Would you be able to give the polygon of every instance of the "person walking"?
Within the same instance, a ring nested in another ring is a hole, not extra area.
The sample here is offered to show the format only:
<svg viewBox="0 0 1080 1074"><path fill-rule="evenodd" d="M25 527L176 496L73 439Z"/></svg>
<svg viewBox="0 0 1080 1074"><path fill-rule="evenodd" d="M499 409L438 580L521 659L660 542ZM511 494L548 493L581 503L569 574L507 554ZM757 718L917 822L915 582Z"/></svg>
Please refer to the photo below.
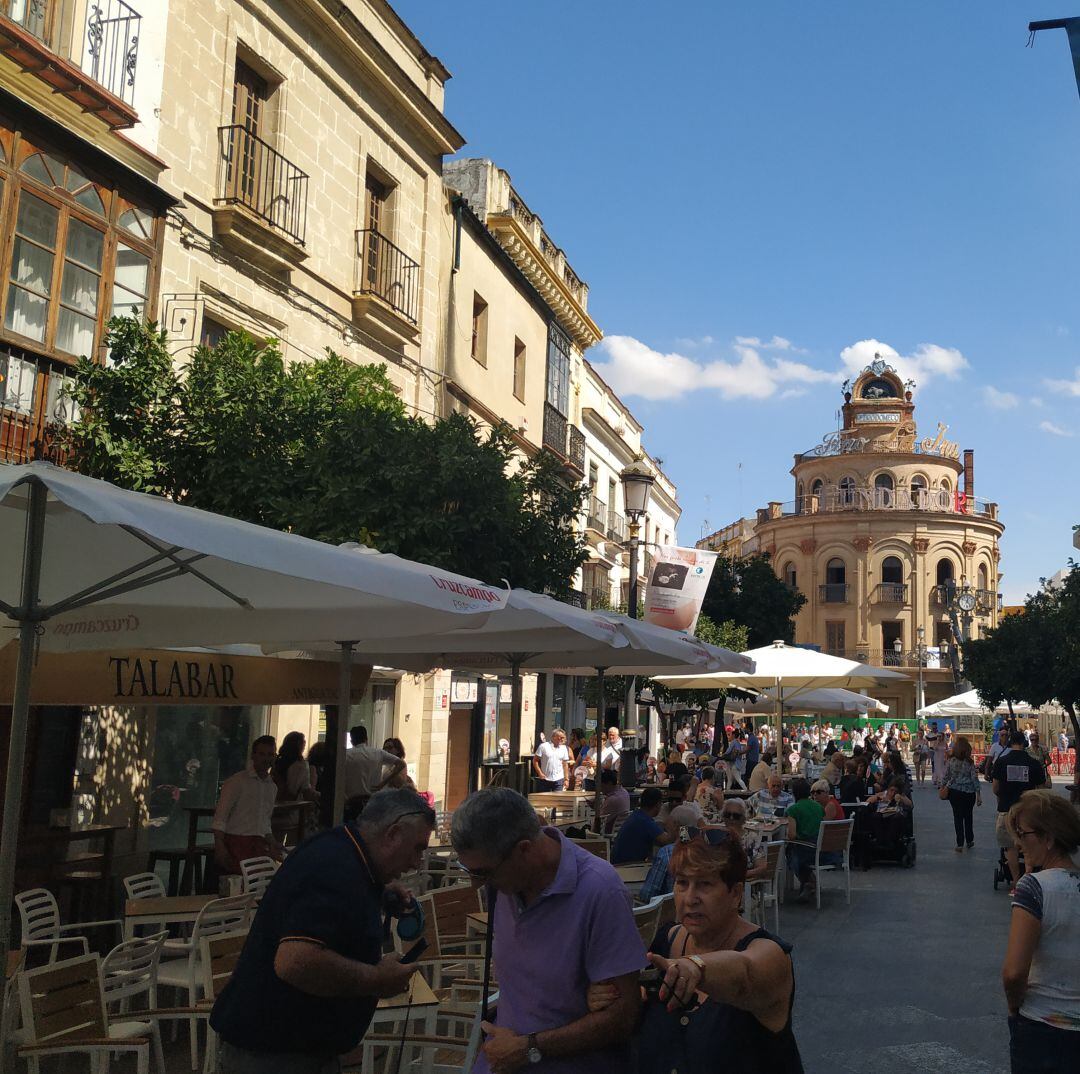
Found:
<svg viewBox="0 0 1080 1074"><path fill-rule="evenodd" d="M533 772L538 791L562 791L569 788L571 754L567 746L565 733L560 727L552 731L551 742L541 742L536 751L532 762Z"/></svg>
<svg viewBox="0 0 1080 1074"><path fill-rule="evenodd" d="M416 969L401 963L399 954L383 955L384 898L388 892L407 907L413 896L394 882L403 872L417 869L434 828L435 812L413 791L402 789L376 793L356 823L341 825L310 838L290 854L264 893L234 972L212 1008L209 1024L219 1036L217 1074L332 1074L339 1069L338 1057L353 1050L367 1029L379 1000L402 993Z"/></svg>
<svg viewBox="0 0 1080 1074"><path fill-rule="evenodd" d="M215 864L222 874L236 875L240 873L240 862L248 858L268 856L279 862L284 856L284 848L272 832L272 814L279 790L270 774L277 756L276 741L272 736L260 736L252 743L250 760L246 769L224 780L212 822Z"/></svg>
<svg viewBox="0 0 1080 1074"><path fill-rule="evenodd" d="M1007 814L1025 791L1045 785L1045 770L1042 764L1027 753L1027 741L1023 731L1012 731L1008 737L1009 750L998 758L992 771L992 787L997 799L997 812L996 833L999 846L1004 848L1014 887L1019 877L1019 856L1016 841L1007 826Z"/></svg>
<svg viewBox="0 0 1080 1074"><path fill-rule="evenodd" d="M982 807L981 788L978 773L973 763L971 744L966 738L959 738L954 745L952 755L944 771L942 785L952 810L956 840L955 852L962 853L965 843L969 850L974 847L973 811L976 804Z"/></svg>
<svg viewBox="0 0 1080 1074"><path fill-rule="evenodd" d="M920 731L912 751L917 782L921 784L925 781L925 772L927 763L931 755L931 750L926 740L925 731Z"/></svg>
<svg viewBox="0 0 1080 1074"><path fill-rule="evenodd" d="M470 794L454 812L450 837L460 863L476 884L487 884L494 892L492 912L493 960L498 969L499 1000L495 1024L483 1023L486 1038L473 1070L478 1074L504 1074L529 1068L543 1074L588 1074L629 1068L628 1040L642 1007L638 978L646 963L644 946L636 928L626 887L611 864L569 842L557 828L542 828L535 810L523 796L508 788L489 788ZM603 1011L590 1015L587 999L589 985L601 982L613 984L613 1000Z"/></svg>
<svg viewBox="0 0 1080 1074"><path fill-rule="evenodd" d="M937 723L933 722L931 726L931 730L927 735L927 740L932 752L932 780L935 787L940 787L943 776L948 745L946 735L939 732Z"/></svg>
<svg viewBox="0 0 1080 1074"><path fill-rule="evenodd" d="M1080 1067L1080 905L1080 870L1072 859L1080 846L1080 814L1068 801L1049 790L1029 790L1009 809L1007 828L1024 851L1028 872L1015 884L1008 944L1001 974L1009 1013L1011 1072L1017 1074L1074 1074Z"/></svg>

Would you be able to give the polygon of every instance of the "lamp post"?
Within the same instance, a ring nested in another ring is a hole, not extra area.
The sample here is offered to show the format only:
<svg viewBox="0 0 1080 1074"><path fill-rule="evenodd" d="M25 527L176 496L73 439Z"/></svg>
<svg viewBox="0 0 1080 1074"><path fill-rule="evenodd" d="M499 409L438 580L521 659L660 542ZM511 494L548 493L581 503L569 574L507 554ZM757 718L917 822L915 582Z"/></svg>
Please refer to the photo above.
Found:
<svg viewBox="0 0 1080 1074"><path fill-rule="evenodd" d="M943 587L946 605L949 616L956 645L952 649L952 664L954 679L954 687L958 692L965 687L960 664L963 645L970 639L973 616L977 603L976 590L968 583L966 575L962 575L959 587L952 579L945 582Z"/></svg>
<svg viewBox="0 0 1080 1074"><path fill-rule="evenodd" d="M647 510L650 493L656 479L654 472L644 459L638 459L623 469L620 474L623 493L624 511L628 520L629 538L629 560L628 615L634 619L638 619L638 560L640 521ZM632 676L629 681L626 700L626 720L629 721L636 688L636 680ZM598 728L601 716L598 712Z"/></svg>
<svg viewBox="0 0 1080 1074"><path fill-rule="evenodd" d="M916 716L920 709L925 708L924 679L924 669L926 661L925 629L920 625L917 629L917 637L916 654L918 670L916 705Z"/></svg>

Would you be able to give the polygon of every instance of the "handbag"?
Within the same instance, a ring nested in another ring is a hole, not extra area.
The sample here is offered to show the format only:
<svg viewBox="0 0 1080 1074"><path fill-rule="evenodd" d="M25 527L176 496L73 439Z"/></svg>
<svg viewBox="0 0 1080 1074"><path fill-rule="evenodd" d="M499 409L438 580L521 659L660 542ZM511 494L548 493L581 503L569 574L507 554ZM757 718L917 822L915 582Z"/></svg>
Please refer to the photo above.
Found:
<svg viewBox="0 0 1080 1074"><path fill-rule="evenodd" d="M949 796L949 789L947 785L943 784L938 788L938 795L939 799L944 800L948 800Z"/></svg>

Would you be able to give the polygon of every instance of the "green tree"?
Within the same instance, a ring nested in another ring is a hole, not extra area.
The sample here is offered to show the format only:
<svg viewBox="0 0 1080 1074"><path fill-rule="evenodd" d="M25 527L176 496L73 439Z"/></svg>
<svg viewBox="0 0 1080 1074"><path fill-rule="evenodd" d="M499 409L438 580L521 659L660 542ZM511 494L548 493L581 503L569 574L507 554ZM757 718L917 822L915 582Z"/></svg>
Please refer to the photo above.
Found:
<svg viewBox="0 0 1080 1074"><path fill-rule="evenodd" d="M778 639L790 642L794 639L794 617L806 602L806 597L776 577L767 554L758 554L742 558L722 557L717 559L702 607L702 612L717 623L730 621L746 628L748 632L748 648L758 648Z"/></svg>
<svg viewBox="0 0 1080 1074"><path fill-rule="evenodd" d="M383 366L357 366L330 352L317 361L286 364L276 342L261 343L242 333L229 333L215 348L198 347L181 373L174 370L165 335L154 326L124 318L111 321L107 341L112 359L108 368L85 360L78 366L73 396L83 411L68 432L67 445L74 468L125 487L161 494L200 508L330 542L354 541L489 581L565 595L574 572L586 556L583 538L573 530L585 490L567 482L562 466L548 451L523 460L506 426L484 431L461 414L430 423L408 416Z"/></svg>

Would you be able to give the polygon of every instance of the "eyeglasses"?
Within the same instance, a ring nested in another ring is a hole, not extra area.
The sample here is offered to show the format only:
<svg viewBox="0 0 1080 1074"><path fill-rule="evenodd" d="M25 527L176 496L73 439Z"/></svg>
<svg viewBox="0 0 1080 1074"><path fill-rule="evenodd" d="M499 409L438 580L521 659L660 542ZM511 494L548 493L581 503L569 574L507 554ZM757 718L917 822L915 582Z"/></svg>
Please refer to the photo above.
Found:
<svg viewBox="0 0 1080 1074"><path fill-rule="evenodd" d="M1018 839L1033 835L1040 834L1035 830L1023 830L1019 828L1015 828L1015 834Z"/></svg>
<svg viewBox="0 0 1080 1074"><path fill-rule="evenodd" d="M704 829L694 826L681 826L679 830L679 842L685 844L692 842L695 838L701 838L708 844L712 846L720 846L735 838L724 828L712 828Z"/></svg>
<svg viewBox="0 0 1080 1074"><path fill-rule="evenodd" d="M488 882L493 876L507 861L517 847L516 842L509 850L502 855L494 865L486 869L471 869L458 859L457 865L472 879L483 882Z"/></svg>

